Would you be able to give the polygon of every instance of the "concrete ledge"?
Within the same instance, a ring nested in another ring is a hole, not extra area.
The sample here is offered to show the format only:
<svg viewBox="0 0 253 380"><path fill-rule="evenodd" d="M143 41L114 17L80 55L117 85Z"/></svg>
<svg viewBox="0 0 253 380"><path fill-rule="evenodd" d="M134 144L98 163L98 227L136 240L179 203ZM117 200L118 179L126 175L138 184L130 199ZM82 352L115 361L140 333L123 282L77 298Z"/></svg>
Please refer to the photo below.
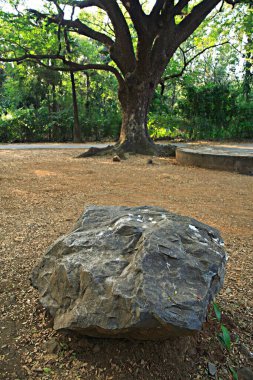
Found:
<svg viewBox="0 0 253 380"><path fill-rule="evenodd" d="M209 148L205 151L204 147L191 148L187 147L188 148L177 148L176 153L176 159L179 164L191 166L195 166L210 169L230 171L234 171L242 174L253 175L253 151L248 153L244 152L235 152L232 148L230 152L228 149L221 151L221 149Z"/></svg>

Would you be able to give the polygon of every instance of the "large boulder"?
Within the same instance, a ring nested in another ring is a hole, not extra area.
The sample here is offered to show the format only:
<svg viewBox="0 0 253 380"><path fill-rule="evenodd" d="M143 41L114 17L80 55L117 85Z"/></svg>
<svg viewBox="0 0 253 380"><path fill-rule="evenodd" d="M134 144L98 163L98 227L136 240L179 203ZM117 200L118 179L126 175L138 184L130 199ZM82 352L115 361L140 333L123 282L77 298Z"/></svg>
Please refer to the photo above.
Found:
<svg viewBox="0 0 253 380"><path fill-rule="evenodd" d="M223 284L226 258L222 240L218 231L191 218L177 215L156 207L102 207L92 206L87 208L72 232L56 241L49 249L42 260L33 271L31 278L32 285L39 290L41 302L54 318L54 329L59 330L70 330L90 336L103 337L145 339L165 339L172 336L186 335L201 329L203 323L206 319L208 305Z"/></svg>

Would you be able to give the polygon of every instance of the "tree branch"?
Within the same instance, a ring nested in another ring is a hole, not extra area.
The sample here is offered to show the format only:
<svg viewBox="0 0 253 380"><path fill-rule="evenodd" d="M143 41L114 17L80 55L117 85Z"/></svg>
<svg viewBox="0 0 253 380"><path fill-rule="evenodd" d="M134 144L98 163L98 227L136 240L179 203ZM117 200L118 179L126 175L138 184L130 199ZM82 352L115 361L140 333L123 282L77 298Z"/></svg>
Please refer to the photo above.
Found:
<svg viewBox="0 0 253 380"><path fill-rule="evenodd" d="M152 10L150 14L150 17L155 18L157 18L159 15L164 5L166 0L156 0L156 3L154 5Z"/></svg>
<svg viewBox="0 0 253 380"><path fill-rule="evenodd" d="M36 16L39 20L43 19L47 19L49 23L59 24L66 27L70 30L72 31L93 39L109 47L111 47L114 43L114 42L111 38L104 34L96 31L90 28L86 25L82 23L79 19L73 20L67 20L55 15L56 16L52 16L48 14L44 14L36 10L32 9L28 9L28 11Z"/></svg>
<svg viewBox="0 0 253 380"><path fill-rule="evenodd" d="M95 70L100 71L100 70L109 72L113 73L116 77L120 85L124 84L124 81L118 70L112 66L103 64L81 64L66 60L63 63L69 66L69 68L63 67L54 67L45 64L39 60L38 63L43 66L50 69L55 71L74 72L90 70Z"/></svg>
<svg viewBox="0 0 253 380"><path fill-rule="evenodd" d="M111 21L114 28L116 38L114 46L110 49L111 57L117 64L123 73L125 74L134 70L136 62L131 36L128 25L124 16L116 0L100 0L104 10L106 11Z"/></svg>
<svg viewBox="0 0 253 380"><path fill-rule="evenodd" d="M131 36L128 25L116 0L87 0L85 1L68 1L67 3L73 6L77 6L82 9L92 6L97 6L105 11L110 19L114 28L115 36L115 41L105 34L97 32L83 23L79 20L67 20L61 19L60 15L56 16L44 15L37 11L31 10L38 18L48 18L49 22L60 23L70 28L74 28L74 31L101 42L110 48L111 57L115 62L124 75L128 72L130 72L134 70L136 63L134 51ZM56 0L46 0L55 3L59 6Z"/></svg>
<svg viewBox="0 0 253 380"><path fill-rule="evenodd" d="M140 3L139 0L121 0L122 3L128 12L133 23L138 35L145 35L149 34L150 31L148 27L149 25L148 21L148 17L144 12Z"/></svg>
<svg viewBox="0 0 253 380"><path fill-rule="evenodd" d="M179 0L177 4L175 5L173 13L175 14L173 15L177 15L181 14L182 10L187 6L190 0Z"/></svg>
<svg viewBox="0 0 253 380"><path fill-rule="evenodd" d="M220 1L221 0L203 0L193 8L189 15L186 16L180 23L176 28L177 37L180 44L188 38L198 27L207 16L215 7Z"/></svg>
<svg viewBox="0 0 253 380"><path fill-rule="evenodd" d="M36 55L28 54L28 53L19 57L7 58L1 57L0 55L0 62L3 62L8 63L13 62L20 63L28 59L64 59L64 56L63 56L56 54L54 55L50 54Z"/></svg>
<svg viewBox="0 0 253 380"><path fill-rule="evenodd" d="M89 70L101 70L113 73L116 77L118 81L120 86L124 84L124 80L117 69L112 66L103 64L82 64L67 60L64 55L49 55L45 54L41 55L25 54L23 56L12 58L8 58L0 57L0 62L4 62L7 63L11 62L15 62L19 64L25 61L27 61L40 64L44 67L48 68L55 71L73 72ZM46 64L41 60L48 59L61 60L64 65L69 67L61 67L51 66Z"/></svg>
<svg viewBox="0 0 253 380"><path fill-rule="evenodd" d="M46 0L46 1L54 3L55 7L57 8L58 14L64 16L64 12L60 7L57 1L55 0Z"/></svg>
<svg viewBox="0 0 253 380"><path fill-rule="evenodd" d="M164 6L163 7L160 13L160 23L161 21L163 25L166 26L169 22L174 24L175 23L174 18L173 9L174 11L174 0L165 0Z"/></svg>
<svg viewBox="0 0 253 380"><path fill-rule="evenodd" d="M92 0L76 1L72 0L74 1L69 0L68 3L68 5L76 6L80 8L80 9L84 9L85 8L94 6L101 7L101 1L99 0ZM53 0L49 0L47 1L51 1Z"/></svg>
<svg viewBox="0 0 253 380"><path fill-rule="evenodd" d="M184 65L181 70L180 72L170 75L167 76L161 79L161 83L165 84L163 83L166 81L175 78L181 77L184 73L186 69L190 64L191 62L201 55L206 51L213 48L217 47L222 46L229 43L229 41L224 41L224 42L217 44L211 45L205 48L196 54L188 60L186 58L185 52L181 47L180 49L182 53L183 57Z"/></svg>

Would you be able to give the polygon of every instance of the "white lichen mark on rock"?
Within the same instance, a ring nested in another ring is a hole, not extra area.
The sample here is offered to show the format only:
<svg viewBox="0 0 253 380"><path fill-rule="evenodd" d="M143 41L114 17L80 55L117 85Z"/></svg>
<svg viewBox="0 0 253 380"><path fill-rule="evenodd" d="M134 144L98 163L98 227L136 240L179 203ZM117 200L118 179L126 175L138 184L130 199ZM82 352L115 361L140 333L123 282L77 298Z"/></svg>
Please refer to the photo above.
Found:
<svg viewBox="0 0 253 380"><path fill-rule="evenodd" d="M195 226L190 224L189 227L190 229L196 232L199 232L199 229Z"/></svg>

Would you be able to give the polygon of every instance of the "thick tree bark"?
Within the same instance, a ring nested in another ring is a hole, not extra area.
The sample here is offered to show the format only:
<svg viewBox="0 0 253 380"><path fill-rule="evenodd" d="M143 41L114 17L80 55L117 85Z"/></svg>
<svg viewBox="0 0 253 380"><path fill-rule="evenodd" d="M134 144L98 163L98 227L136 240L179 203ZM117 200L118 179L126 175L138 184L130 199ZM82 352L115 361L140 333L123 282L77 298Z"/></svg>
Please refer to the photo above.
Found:
<svg viewBox="0 0 253 380"><path fill-rule="evenodd" d="M155 144L149 135L147 125L149 108L154 92L155 87L152 81L145 81L141 83L132 79L131 83L127 83L119 90L119 99L122 110L122 120L121 131L119 139L115 146L111 146L101 149L93 148L78 157L87 157L97 155L108 155L115 154L124 155L124 153L130 153L147 155L152 156L175 156L175 146L167 145L166 146Z"/></svg>
<svg viewBox="0 0 253 380"><path fill-rule="evenodd" d="M156 149L155 145L148 134L147 124L147 120L150 102L153 95L153 89L146 83L138 83L130 86L126 86L119 94L122 110L122 123L120 136L118 144L124 151L143 154L154 154Z"/></svg>

